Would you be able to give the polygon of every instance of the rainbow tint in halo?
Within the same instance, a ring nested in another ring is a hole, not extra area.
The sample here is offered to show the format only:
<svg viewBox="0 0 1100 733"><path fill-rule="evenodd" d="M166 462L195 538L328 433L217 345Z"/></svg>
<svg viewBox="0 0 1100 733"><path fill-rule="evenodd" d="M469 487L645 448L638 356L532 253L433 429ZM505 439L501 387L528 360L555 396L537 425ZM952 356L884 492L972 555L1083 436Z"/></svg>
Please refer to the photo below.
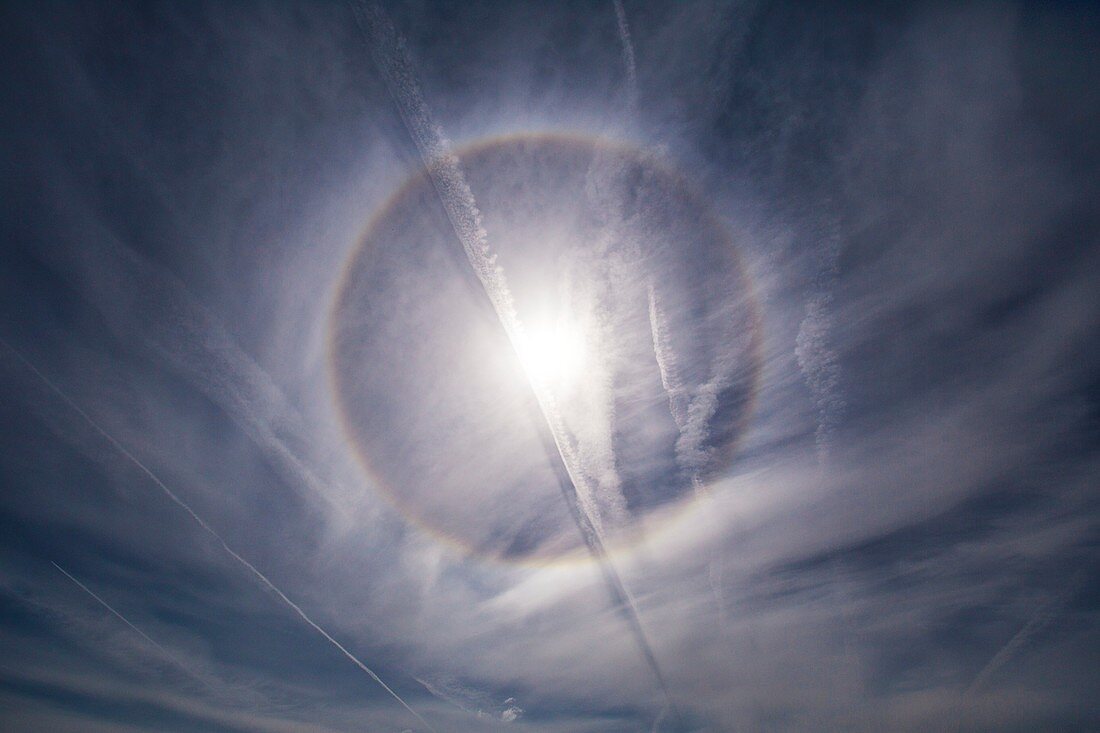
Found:
<svg viewBox="0 0 1100 733"><path fill-rule="evenodd" d="M333 394L345 434L371 481L410 520L466 553L515 562L581 559L588 555L557 489L545 449L536 437L540 417L531 392L532 373L551 384L564 421L579 447L579 465L596 487L603 530L612 551L631 546L656 521L678 512L730 465L752 413L760 372L760 321L750 282L725 226L684 178L651 153L602 138L554 133L525 133L485 139L455 151L476 199L488 239L525 327L538 336L525 354L514 352L462 253L427 171L414 172L374 214L341 273L330 313L328 359Z"/></svg>

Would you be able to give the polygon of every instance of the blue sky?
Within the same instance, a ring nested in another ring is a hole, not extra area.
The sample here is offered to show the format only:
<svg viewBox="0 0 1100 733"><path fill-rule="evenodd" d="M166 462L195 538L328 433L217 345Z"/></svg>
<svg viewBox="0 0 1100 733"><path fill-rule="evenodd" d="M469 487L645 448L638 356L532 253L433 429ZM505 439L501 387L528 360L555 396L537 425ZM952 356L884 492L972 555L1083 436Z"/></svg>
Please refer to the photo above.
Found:
<svg viewBox="0 0 1100 733"><path fill-rule="evenodd" d="M594 2L590 3L9 3L2 10L0 340L0 729L16 731L521 731L556 733L851 730L1078 731L1099 726L1097 590L1099 294L1096 11L1083 4L840 4Z"/></svg>

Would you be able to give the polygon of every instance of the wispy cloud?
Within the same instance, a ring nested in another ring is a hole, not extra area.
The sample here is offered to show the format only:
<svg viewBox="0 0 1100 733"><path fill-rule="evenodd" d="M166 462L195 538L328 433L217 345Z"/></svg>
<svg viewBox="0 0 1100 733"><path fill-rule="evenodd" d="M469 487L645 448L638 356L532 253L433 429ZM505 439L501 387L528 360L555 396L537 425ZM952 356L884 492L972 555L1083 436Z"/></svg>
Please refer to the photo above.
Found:
<svg viewBox="0 0 1100 733"><path fill-rule="evenodd" d="M220 534L216 531L154 473L68 396L65 392L8 343L0 338L0 344L11 351L64 402L78 414L83 421L135 466L174 503L181 508L209 535L214 539L227 554L243 567L266 588L273 593L303 621L320 635L373 680L430 731L436 730L373 671L305 613L303 609L291 600L258 569L229 546Z"/></svg>
<svg viewBox="0 0 1100 733"><path fill-rule="evenodd" d="M355 2L352 6L361 29L373 43L376 61L383 71L392 97L419 152L457 238L500 323L517 354L530 353L526 343L528 337L517 312L507 280L488 241L476 201L449 142L433 118L420 90L404 42L380 7L372 3ZM644 659L671 705L670 692L632 598L607 553L597 492L590 478L582 468L576 437L567 429L553 393L538 375L529 371L527 376L548 430L544 440L557 470L564 498L590 552L599 565L614 605L629 625Z"/></svg>
<svg viewBox="0 0 1100 733"><path fill-rule="evenodd" d="M0 334L34 365L0 345L0 618L0 707L15 730L425 731L368 673L331 652L352 653L438 730L450 733L783 730L1090 730L1098 728L1095 582L1098 270L1093 11L1051 5L829 9L794 3L614 0L587 8L558 3L380 3L376 6L318 4L116 6L110 13L69 4L4 8L0 66L20 83L0 85L6 185L0 199ZM542 298L587 318L581 325L605 353L575 392L548 385L565 431L556 438L503 333L510 309L533 332ZM492 155L548 138L593 141L565 163L551 144L539 178L521 154L511 174ZM752 421L732 427L740 411L749 297L760 321ZM216 690L190 682L160 650L50 567L52 559ZM683 195L686 235L663 238L645 216ZM347 335L363 347L339 367L350 388L333 392L330 342ZM365 271L366 309L344 308L333 291ZM625 175L588 154L602 145L645 160ZM732 234L697 247L704 208ZM744 278L718 252L738 253ZM343 435L345 406L361 421ZM653 674L674 697L678 722Z"/></svg>

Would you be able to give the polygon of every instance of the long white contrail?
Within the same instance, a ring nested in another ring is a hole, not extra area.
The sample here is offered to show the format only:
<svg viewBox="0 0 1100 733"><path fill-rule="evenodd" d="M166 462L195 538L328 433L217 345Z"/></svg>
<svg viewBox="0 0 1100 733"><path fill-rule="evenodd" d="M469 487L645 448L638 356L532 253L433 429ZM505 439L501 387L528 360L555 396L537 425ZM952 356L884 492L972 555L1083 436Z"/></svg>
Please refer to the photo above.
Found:
<svg viewBox="0 0 1100 733"><path fill-rule="evenodd" d="M73 400L19 351L0 337L0 342L11 352L94 430L143 473L172 501L180 507L231 556L304 621L379 685L432 733L438 733L370 668L349 651L313 620L253 565L231 548L213 528L163 482L160 478L99 424Z"/></svg>
<svg viewBox="0 0 1100 733"><path fill-rule="evenodd" d="M378 5L360 0L349 0L354 16L372 51L394 103L421 157L439 199L465 254L513 348L520 355L529 352L526 335L505 276L488 241L478 206L457 158L441 128L435 121L422 95L404 40ZM553 394L539 375L527 369L527 376L543 419L535 421L547 427L540 432L559 479L559 487L589 551L597 561L616 608L628 623L636 642L670 706L674 708L666 681L640 620L636 605L607 554L595 489L581 466L576 440L565 424Z"/></svg>
<svg viewBox="0 0 1100 733"><path fill-rule="evenodd" d="M520 355L530 352L527 335L518 314L507 280L488 241L478 206L457 158L451 150L450 142L433 118L420 90L404 41L380 8L372 2L350 2L351 6L361 30L371 42L375 60L383 72L384 79L403 121L419 152L440 201L466 256L513 348ZM583 508L593 525L602 533L602 524L596 491L590 479L582 470L576 440L567 429L553 393L539 375L526 370L536 399Z"/></svg>

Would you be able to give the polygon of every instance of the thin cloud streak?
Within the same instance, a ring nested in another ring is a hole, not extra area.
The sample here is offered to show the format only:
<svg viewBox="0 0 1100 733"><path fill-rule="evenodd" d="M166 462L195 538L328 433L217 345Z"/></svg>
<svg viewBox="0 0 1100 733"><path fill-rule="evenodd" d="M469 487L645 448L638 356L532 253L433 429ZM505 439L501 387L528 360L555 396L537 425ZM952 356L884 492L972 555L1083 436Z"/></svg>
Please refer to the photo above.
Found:
<svg viewBox="0 0 1100 733"><path fill-rule="evenodd" d="M682 433L685 429L688 417L684 384L680 374L678 361L674 350L669 345L664 313L658 299L653 281L648 284L647 291L650 327L654 353L662 384L667 396L670 413L677 428Z"/></svg>
<svg viewBox="0 0 1100 733"><path fill-rule="evenodd" d="M227 327L197 299L175 275L127 246L101 223L93 223L102 232L72 256L56 251L52 259L108 317L107 321L120 336L132 328L142 332L144 344L228 413L297 490L308 489L305 498L328 506L333 504L333 482L308 457L310 445L303 416L293 407L282 390L256 360L239 346ZM146 298L155 308L130 309L117 299L117 289L121 286ZM58 184L58 196L77 198ZM162 309L173 316L169 319L154 320Z"/></svg>
<svg viewBox="0 0 1100 733"><path fill-rule="evenodd" d="M664 707L653 722L650 733L659 733L660 727L668 713L669 707Z"/></svg>
<svg viewBox="0 0 1100 733"><path fill-rule="evenodd" d="M209 687L208 683L196 674L164 647L149 636L114 608L106 601L78 579L55 562L50 561L52 565L60 572L141 637L155 648L165 657L171 661L190 676L196 679Z"/></svg>
<svg viewBox="0 0 1100 733"><path fill-rule="evenodd" d="M986 686L991 678L1022 648L1057 616L1066 600L1076 588L1077 583L1073 582L1060 593L1046 599L1038 605L1027 622L1003 645L977 674L967 689L967 694L972 694L979 691Z"/></svg>
<svg viewBox="0 0 1100 733"><path fill-rule="evenodd" d="M457 238L516 354L527 353L527 338L504 273L497 263L481 220L481 213L458 160L441 128L434 120L420 90L404 41L380 7L372 3L352 2L351 6L360 29L372 45L375 61L383 72L387 88L418 150ZM615 606L627 622L643 656L670 705L674 707L665 676L661 670L633 599L607 554L597 497L589 479L581 469L576 441L565 425L553 395L538 375L526 370L535 397L555 450L547 452L550 457L557 456L568 480L559 474L559 485L589 551L597 561Z"/></svg>
<svg viewBox="0 0 1100 733"><path fill-rule="evenodd" d="M685 473L691 484L694 495L700 498L709 497L703 477L705 454L702 447L709 431L707 425L717 409L717 395L722 385L709 385L709 402L700 403L700 395L690 395L681 372L679 360L670 339L666 314L658 296L656 278L650 277L646 284L649 323L653 351L662 386L666 394L670 413L678 433L675 449L676 460L679 470ZM628 99L631 113L635 114L638 95L635 52L621 0L614 0L626 71ZM722 586L723 564L720 557L715 556L708 565L707 573L713 599L718 612L718 624L723 627L725 622L725 606ZM654 722L654 732L667 712L666 709ZM697 405L702 403L707 408L701 411Z"/></svg>
<svg viewBox="0 0 1100 733"><path fill-rule="evenodd" d="M806 305L806 314L800 326L796 341L795 353L804 378L813 395L818 411L818 425L814 435L819 459L823 459L827 456L834 432L839 422L844 405L843 397L839 393L840 369L837 353L829 344L829 333L833 326L833 318L830 312L832 297L826 286L810 298Z"/></svg>
<svg viewBox="0 0 1100 733"><path fill-rule="evenodd" d="M142 472L171 500L187 512L196 523L219 543L223 550L244 567L269 590L275 594L304 621L379 685L432 733L439 733L429 724L372 670L315 622L295 603L291 600L258 569L229 546L221 536L147 467L78 405L59 387L5 340L0 337L0 342L84 420L90 426Z"/></svg>
<svg viewBox="0 0 1100 733"><path fill-rule="evenodd" d="M613 0L614 9L616 14L617 28L622 49L623 60L626 73L627 99L628 108L632 111L638 106L638 89L635 52L624 7L621 0Z"/></svg>
<svg viewBox="0 0 1100 733"><path fill-rule="evenodd" d="M1100 101L1088 93L1096 23L1064 6L854 8L843 16L788 2L454 4L376 2L404 38L413 78L459 163L532 346L577 336L579 373L544 372L604 520L596 537L543 415L455 231L348 5L175 5L146 12L6 9L4 66L28 83L7 88L9 164L18 173L0 214L12 242L0 253L1 335L274 582L442 733L507 729L533 733L1099 729L1096 596L1097 432L1098 217L1090 125ZM428 731L319 639L250 576L29 369L0 345L6 387L2 500L0 719L17 730ZM214 686L199 685L50 566L53 559ZM637 638L646 635L683 718L673 718ZM156 591L157 619L146 614L150 560L182 575ZM611 464L629 508L621 525L604 500L616 493ZM601 536L625 587L600 573ZM555 158L556 135L577 139L577 157ZM705 495L693 496L692 461L699 458ZM319 481L314 492L293 456Z"/></svg>
<svg viewBox="0 0 1100 733"><path fill-rule="evenodd" d="M470 265L515 352L521 355L529 352L528 339L505 275L488 240L481 213L457 157L451 150L451 144L425 102L403 39L379 6L359 1L351 5L361 30L371 43L376 61L383 73L387 88L420 155L440 201ZM603 525L597 492L581 467L576 440L567 429L552 391L544 384L540 376L527 370L527 377L562 460L585 513L598 532L602 535Z"/></svg>

